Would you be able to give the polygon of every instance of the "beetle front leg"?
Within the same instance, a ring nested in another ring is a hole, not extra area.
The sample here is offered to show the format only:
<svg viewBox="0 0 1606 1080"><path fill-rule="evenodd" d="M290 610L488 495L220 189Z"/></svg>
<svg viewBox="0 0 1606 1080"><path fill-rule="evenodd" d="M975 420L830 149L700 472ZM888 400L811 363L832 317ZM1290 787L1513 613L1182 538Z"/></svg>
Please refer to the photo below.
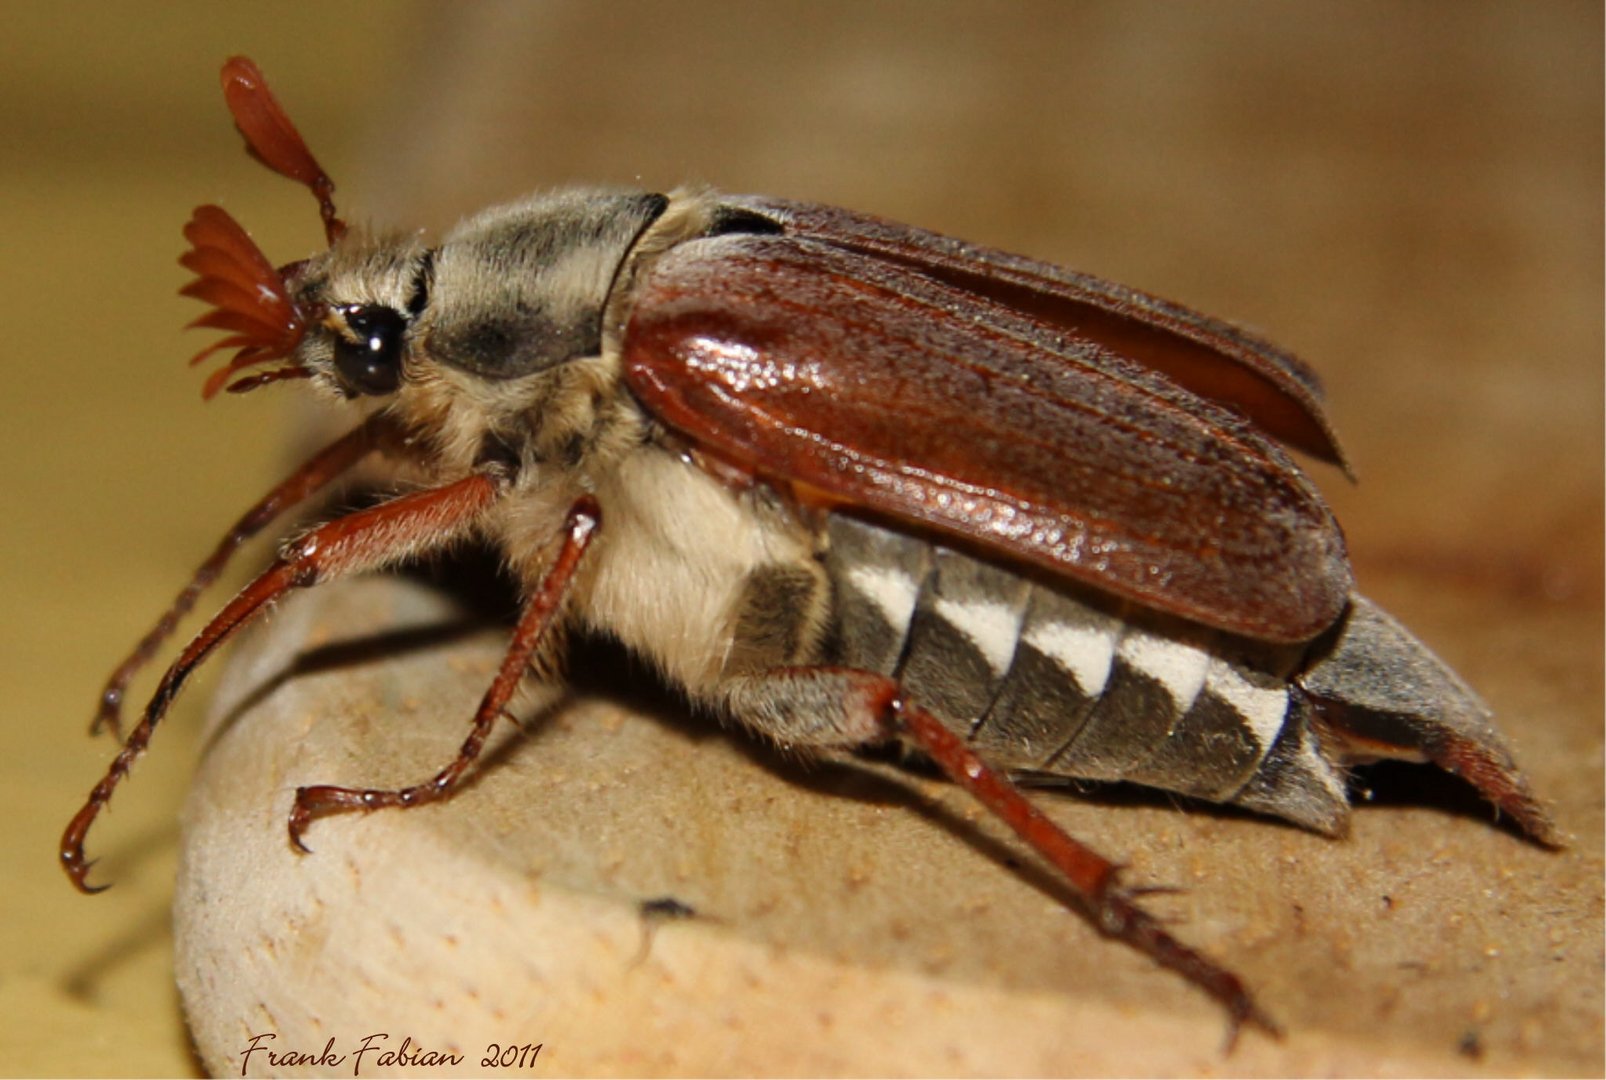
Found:
<svg viewBox="0 0 1606 1080"><path fill-rule="evenodd" d="M920 748L949 778L969 792L1057 870L1070 889L1073 902L1101 933L1116 938L1183 976L1225 1006L1230 1016L1229 1047L1245 1022L1280 1037L1280 1028L1260 1009L1240 977L1172 936L1136 900L1145 890L1120 887L1118 866L1075 839L1029 801L1001 770L994 769L929 712L907 699L895 679L856 668L783 668L757 676L736 676L721 687L728 707L756 729L786 746L854 747L899 740Z"/></svg>
<svg viewBox="0 0 1606 1080"><path fill-rule="evenodd" d="M369 811L385 807L411 807L448 796L477 758L498 717L503 715L532 658L558 616L581 559L600 527L600 510L594 498L585 495L572 506L567 515L563 545L537 592L527 601L497 675L481 701L468 736L455 759L427 782L396 790L360 789L324 785L298 788L288 823L290 840L300 851L309 851L301 836L312 820L328 813L350 810Z"/></svg>
<svg viewBox="0 0 1606 1080"><path fill-rule="evenodd" d="M380 413L318 452L243 514L194 574L160 618L109 677L102 690L90 734L107 730L121 739L121 707L131 680L153 657L205 589L214 582L237 550L285 511L302 502L344 474L375 449L398 436L393 423Z"/></svg>
<svg viewBox="0 0 1606 1080"><path fill-rule="evenodd" d="M85 859L83 845L88 830L136 759L144 752L156 727L193 670L217 648L289 591L389 564L409 555L440 546L464 533L495 502L507 484L501 472L478 472L443 487L416 492L329 522L315 528L287 547L285 553L220 611L174 661L157 688L141 720L63 834L59 857L73 885L85 892L101 891L85 882L91 863Z"/></svg>

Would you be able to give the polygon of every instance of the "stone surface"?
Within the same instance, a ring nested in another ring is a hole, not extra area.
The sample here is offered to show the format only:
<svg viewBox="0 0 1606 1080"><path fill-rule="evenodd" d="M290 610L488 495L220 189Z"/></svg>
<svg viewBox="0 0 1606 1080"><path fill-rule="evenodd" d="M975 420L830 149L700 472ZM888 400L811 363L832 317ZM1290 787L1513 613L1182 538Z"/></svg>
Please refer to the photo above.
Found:
<svg viewBox="0 0 1606 1080"><path fill-rule="evenodd" d="M478 780L444 805L320 820L308 832L309 856L291 850L283 826L294 787L311 782L390 786L421 780L450 758L500 655L501 638L416 582L366 579L297 598L235 658L186 815L176 914L179 980L200 1054L213 1073L237 1070L252 1035L273 1033L272 1049L352 1051L376 1031L430 1051L464 1053L467 1071L493 1046L543 1046L529 1074L1347 1073L1404 1075L1565 1069L1598 1020L1599 881L1577 874L1594 852L1546 853L1488 823L1475 804L1428 784L1429 806L1363 806L1350 838L1336 842L1243 815L1181 810L1161 799L1037 797L1074 834L1130 864L1133 881L1183 886L1182 894L1152 900L1195 943L1239 969L1291 1035L1279 1044L1251 1032L1231 1058L1221 1057L1225 1018L1204 996L1092 930L1057 904L1054 881L953 787L878 763L793 763L655 696L607 656L522 736L507 724ZM669 897L697 913L677 920L644 915L643 905ZM1391 801L1412 802L1407 782L1393 775Z"/></svg>

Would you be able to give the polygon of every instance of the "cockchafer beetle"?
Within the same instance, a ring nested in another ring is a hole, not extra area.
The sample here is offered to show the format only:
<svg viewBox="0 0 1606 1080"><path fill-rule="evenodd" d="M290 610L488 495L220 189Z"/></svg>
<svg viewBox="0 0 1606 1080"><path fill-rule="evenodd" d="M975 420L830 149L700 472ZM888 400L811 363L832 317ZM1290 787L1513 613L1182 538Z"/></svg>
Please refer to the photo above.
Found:
<svg viewBox="0 0 1606 1080"><path fill-rule="evenodd" d="M303 378L363 416L355 429L316 454L244 516L104 688L96 726L117 730L125 689L242 542L376 452L402 461L421 486L306 531L207 625L167 671L137 727L62 838L63 867L88 892L84 836L198 662L290 590L392 563L472 534L494 543L526 591L512 642L457 757L432 779L403 790L300 787L288 825L292 844L318 815L429 803L453 791L530 667L554 671L567 629L614 636L699 704L793 750L818 753L892 742L922 754L986 805L1057 869L1093 925L1179 972L1226 1005L1233 1022L1276 1028L1235 974L1171 936L1118 879L1116 866L1066 834L1018 791L1011 778L1125 780L1266 813L1330 834L1347 821L1346 767L1384 757L1432 763L1465 779L1541 844L1558 840L1476 694L1403 627L1355 591L1340 527L1279 442L1344 468L1314 374L1292 355L1238 328L1121 285L841 209L708 191L564 190L481 212L431 247L417 234L368 235L340 221L328 179L248 59L223 66L224 96L252 155L316 195L330 248L277 270L223 209L200 206L187 227L188 294L212 306L195 324L228 333L195 359L234 348L204 393Z"/></svg>

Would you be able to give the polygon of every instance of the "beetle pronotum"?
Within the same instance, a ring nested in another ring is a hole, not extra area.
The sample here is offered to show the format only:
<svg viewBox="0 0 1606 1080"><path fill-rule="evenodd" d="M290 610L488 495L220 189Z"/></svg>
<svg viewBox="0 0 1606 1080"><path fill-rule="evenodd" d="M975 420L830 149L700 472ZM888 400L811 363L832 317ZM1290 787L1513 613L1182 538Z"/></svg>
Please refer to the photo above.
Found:
<svg viewBox="0 0 1606 1080"><path fill-rule="evenodd" d="M700 704L788 747L819 752L893 742L925 755L1051 862L1093 925L1176 970L1224 1004L1234 1022L1276 1028L1234 973L1173 937L1118 880L1117 866L1070 837L1015 788L1015 775L1127 780L1260 811L1332 834L1347 820L1346 766L1382 757L1428 762L1461 776L1542 844L1556 837L1476 695L1400 625L1354 591L1341 531L1317 492L1277 442L1343 467L1314 375L1292 355L1229 325L1120 285L839 209L706 191L572 190L540 195L472 217L431 248L417 234L366 235L337 217L330 182L248 59L224 64L224 96L253 157L315 193L330 248L277 270L224 210L201 206L187 227L188 294L213 306L196 324L229 334L196 358L237 350L206 382L205 396L299 378L354 406L362 422L298 469L240 520L104 689L96 724L117 731L125 688L243 541L375 452L403 461L424 486L303 532L183 650L63 839L60 859L74 884L88 892L84 836L196 665L289 590L395 562L473 533L494 542L525 588L523 615L459 754L432 779L402 790L299 787L288 825L293 845L325 813L418 805L451 793L532 664L550 671L567 628L615 636Z"/></svg>

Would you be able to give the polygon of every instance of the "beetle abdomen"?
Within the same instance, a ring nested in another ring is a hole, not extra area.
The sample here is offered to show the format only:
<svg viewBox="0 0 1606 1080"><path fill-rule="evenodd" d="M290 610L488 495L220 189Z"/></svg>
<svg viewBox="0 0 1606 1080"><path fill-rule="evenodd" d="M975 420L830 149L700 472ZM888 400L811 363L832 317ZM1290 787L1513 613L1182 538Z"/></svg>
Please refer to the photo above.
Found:
<svg viewBox="0 0 1606 1080"><path fill-rule="evenodd" d="M845 517L831 520L826 567L834 587L834 662L889 675L989 760L1018 774L1102 780L1126 780L1219 802L1240 802L1328 832L1340 826L1348 806L1341 768L1324 757L1309 725L1310 709L1304 694L1285 678L1232 657L1214 635L1136 625L1054 587L925 541Z"/></svg>

